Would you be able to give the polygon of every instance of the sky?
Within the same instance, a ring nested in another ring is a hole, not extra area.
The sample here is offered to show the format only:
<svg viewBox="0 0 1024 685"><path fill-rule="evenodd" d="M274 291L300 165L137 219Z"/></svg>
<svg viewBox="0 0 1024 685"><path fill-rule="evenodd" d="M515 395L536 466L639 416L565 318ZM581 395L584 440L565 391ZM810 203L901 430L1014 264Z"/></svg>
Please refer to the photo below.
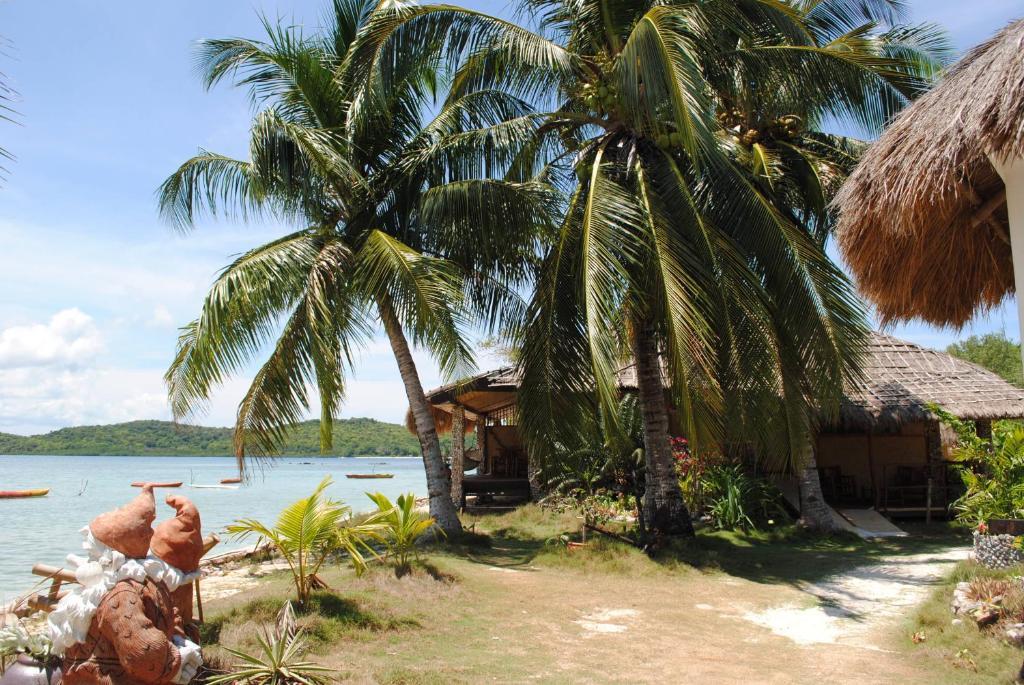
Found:
<svg viewBox="0 0 1024 685"><path fill-rule="evenodd" d="M66 426L170 417L162 376L173 355L179 327L194 318L213 277L233 256L293 228L282 224L201 223L190 234L178 234L157 217L155 191L163 179L200 148L244 157L251 109L243 92L224 86L205 92L193 68L194 46L199 38L260 37L259 12L314 29L325 5L320 0L293 2L278 0L178 0L172 3L97 0L0 0L0 33L10 44L0 66L19 94L17 125L0 123L0 143L17 157L0 189L0 432L35 434ZM400 422L408 403L387 341L380 332L359 359L342 414ZM958 49L966 50L1024 12L1016 1L1005 0L909 0L912 21L935 21L947 27ZM939 348L966 335L1002 330L1017 338L1016 304L1008 303L959 332L916 325L896 327L893 334L924 345ZM249 378L243 374L219 388L200 424L229 426ZM416 357L424 386L433 387L443 382L429 356L417 351ZM508 16L505 0L462 0L466 6ZM477 364L488 369L496 360L483 354Z"/></svg>

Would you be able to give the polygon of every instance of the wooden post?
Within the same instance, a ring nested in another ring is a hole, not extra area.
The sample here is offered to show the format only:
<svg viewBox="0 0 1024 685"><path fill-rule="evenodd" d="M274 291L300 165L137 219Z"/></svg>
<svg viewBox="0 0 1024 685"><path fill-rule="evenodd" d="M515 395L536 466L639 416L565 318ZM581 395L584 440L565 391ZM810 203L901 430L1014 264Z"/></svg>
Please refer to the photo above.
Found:
<svg viewBox="0 0 1024 685"><path fill-rule="evenodd" d="M880 496L876 478L874 456L873 432L871 426L867 430L869 473L869 477L871 489L873 497L873 507L877 510L879 506Z"/></svg>
<svg viewBox="0 0 1024 685"><path fill-rule="evenodd" d="M927 478L926 499L926 524L931 524L932 514L933 479L930 470Z"/></svg>
<svg viewBox="0 0 1024 685"><path fill-rule="evenodd" d="M975 422L976 433L979 438L990 441L992 437L992 420L976 420Z"/></svg>
<svg viewBox="0 0 1024 685"><path fill-rule="evenodd" d="M204 620L204 614L199 578L194 581L195 598L197 606L198 622L203 624Z"/></svg>
<svg viewBox="0 0 1024 685"><path fill-rule="evenodd" d="M937 420L928 420L925 425L927 483L926 490L926 523L931 523L931 518L933 487L933 470L936 464L942 462L941 426Z"/></svg>
<svg viewBox="0 0 1024 685"><path fill-rule="evenodd" d="M1015 155L1005 158L990 154L989 159L1004 182L1006 193L1006 203L1009 226L1011 259L1013 263L1016 292L1024 292L1024 160ZM1024 297L1017 297L1019 327L1024 331ZM1022 346L1021 353L1024 360L1024 346Z"/></svg>
<svg viewBox="0 0 1024 685"><path fill-rule="evenodd" d="M452 430L451 475L451 494L452 500L456 507L461 507L462 501L463 480L465 457L465 409L460 405L455 405L452 414Z"/></svg>
<svg viewBox="0 0 1024 685"><path fill-rule="evenodd" d="M481 462L480 472L483 474L490 474L490 466L488 458L487 441L487 434L486 423L487 419L486 414L478 414L477 425L477 436L478 448L480 451Z"/></svg>

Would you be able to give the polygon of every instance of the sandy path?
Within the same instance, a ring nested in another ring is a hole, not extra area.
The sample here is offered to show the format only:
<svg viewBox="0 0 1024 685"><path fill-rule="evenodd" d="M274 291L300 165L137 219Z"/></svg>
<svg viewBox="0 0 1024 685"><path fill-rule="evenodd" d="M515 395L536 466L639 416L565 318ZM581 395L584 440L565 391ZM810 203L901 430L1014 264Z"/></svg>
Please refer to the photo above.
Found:
<svg viewBox="0 0 1024 685"><path fill-rule="evenodd" d="M910 609L923 601L931 590L951 568L953 564L968 557L967 549L957 548L942 552L890 557L877 564L861 566L830 577L822 582L805 586L804 590L818 600L815 606L800 606L792 602L762 610L744 613L743 618L802 645L825 644L842 644L884 651L885 645L881 640L885 628L904 617Z"/></svg>

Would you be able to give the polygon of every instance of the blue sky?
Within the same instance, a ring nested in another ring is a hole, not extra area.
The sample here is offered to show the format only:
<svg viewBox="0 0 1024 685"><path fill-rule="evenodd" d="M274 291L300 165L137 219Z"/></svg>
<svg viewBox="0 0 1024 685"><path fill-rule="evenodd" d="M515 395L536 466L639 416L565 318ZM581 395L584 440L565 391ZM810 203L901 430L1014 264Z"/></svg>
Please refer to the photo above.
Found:
<svg viewBox="0 0 1024 685"><path fill-rule="evenodd" d="M224 87L205 93L192 70L193 45L200 38L261 35L257 10L312 27L318 23L322 2L178 0L172 3L69 0L57 4L32 0L0 0L0 33L14 44L0 65L20 94L20 126L0 125L0 143L18 156L0 193L0 431L30 434L69 425L169 417L161 376L173 354L178 327L195 316L203 294L219 268L235 254L282 232L282 225L203 224L188 236L177 235L157 219L154 193L161 180L199 147L244 156L250 112L244 94ZM363 354L342 415L400 421L407 403L387 344L379 337ZM947 26L961 51L977 43L1023 12L1006 0L910 0L914 21L935 21ZM965 334L1004 329L1016 338L1017 319L1012 301L960 333L917 325L898 328L894 334L939 348ZM228 426L248 378L233 379L219 391L202 423ZM433 363L419 354L420 371L428 388L441 382ZM505 13L505 1L471 0L464 4L487 11Z"/></svg>

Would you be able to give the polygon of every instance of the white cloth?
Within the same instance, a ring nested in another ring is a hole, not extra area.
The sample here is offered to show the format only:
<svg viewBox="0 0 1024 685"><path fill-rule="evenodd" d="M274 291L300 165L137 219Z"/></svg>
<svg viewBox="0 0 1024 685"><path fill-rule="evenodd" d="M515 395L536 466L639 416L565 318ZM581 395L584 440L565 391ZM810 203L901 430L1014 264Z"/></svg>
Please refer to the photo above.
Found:
<svg viewBox="0 0 1024 685"><path fill-rule="evenodd" d="M199 572L185 573L150 554L146 559L128 559L121 553L96 540L87 526L81 530L83 537L82 547L87 556L68 554L67 559L70 568L74 570L79 585L72 586L48 617L49 630L53 645L53 654L62 655L70 647L85 640L93 617L104 595L122 580L130 579L142 582L148 577L155 582L163 582L171 592L183 585L189 583L199 576Z"/></svg>
<svg viewBox="0 0 1024 685"><path fill-rule="evenodd" d="M201 648L195 643L185 638L176 635L173 639L174 644L177 648L181 658L180 667L178 673L174 678L174 682L180 685L184 685L190 682L195 676L203 662L203 658L201 654Z"/></svg>

